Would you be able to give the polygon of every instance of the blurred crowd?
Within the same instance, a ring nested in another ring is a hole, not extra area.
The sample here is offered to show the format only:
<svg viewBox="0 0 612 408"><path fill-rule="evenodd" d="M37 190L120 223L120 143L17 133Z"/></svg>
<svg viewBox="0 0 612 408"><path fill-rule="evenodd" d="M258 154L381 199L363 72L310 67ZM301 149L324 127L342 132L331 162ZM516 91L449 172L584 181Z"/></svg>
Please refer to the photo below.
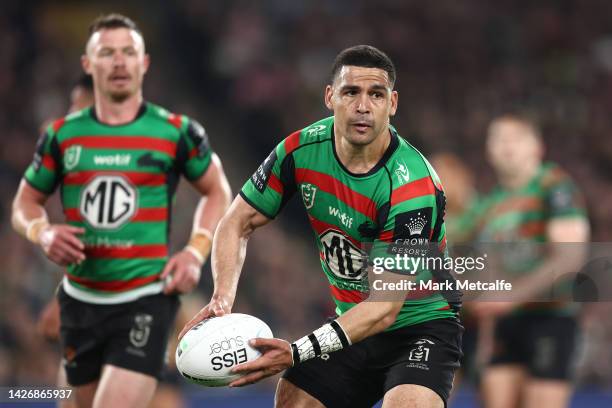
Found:
<svg viewBox="0 0 612 408"><path fill-rule="evenodd" d="M53 382L58 360L58 347L37 337L36 318L53 292L62 271L45 260L44 255L10 229L10 203L22 174L30 162L41 124L66 112L70 88L80 74L79 58L86 40L88 23L102 12L119 11L140 23L153 64L145 82L145 97L172 110L192 116L206 126L214 149L219 153L235 193L276 143L289 133L329 114L323 104L323 89L335 54L345 47L360 43L373 44L389 54L398 68L399 113L393 120L401 135L427 155L442 151L455 152L475 172L478 189L487 190L494 180L485 158L483 142L489 119L505 110L519 108L531 111L542 125L548 158L560 163L578 182L587 199L594 241L612 241L612 142L612 122L607 114L612 106L612 4L604 0L568 0L528 2L505 0L375 1L209 1L188 0L172 2L56 2L40 0L6 3L0 16L0 242L3 262L0 267L0 384L40 384ZM258 232L251 241L235 311L256 314L268 322L278 336L293 339L317 327L333 309L304 212L294 202L277 221ZM581 363L581 380L587 384L612 385L612 329L591 318L584 321L594 329ZM187 240L195 198L185 185L178 192L173 231L173 247L180 248ZM204 300L210 295L211 284L207 267L198 293ZM57 199L51 205L52 219L62 219Z"/></svg>

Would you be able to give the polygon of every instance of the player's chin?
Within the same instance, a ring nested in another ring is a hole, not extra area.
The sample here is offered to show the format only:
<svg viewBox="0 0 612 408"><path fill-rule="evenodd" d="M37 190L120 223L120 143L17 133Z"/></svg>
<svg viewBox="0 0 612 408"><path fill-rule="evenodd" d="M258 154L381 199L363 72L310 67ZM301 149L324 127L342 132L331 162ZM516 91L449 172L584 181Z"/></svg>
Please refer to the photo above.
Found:
<svg viewBox="0 0 612 408"><path fill-rule="evenodd" d="M129 97L133 95L133 92L129 89L112 89L109 93L110 98L115 102L122 102L129 98Z"/></svg>

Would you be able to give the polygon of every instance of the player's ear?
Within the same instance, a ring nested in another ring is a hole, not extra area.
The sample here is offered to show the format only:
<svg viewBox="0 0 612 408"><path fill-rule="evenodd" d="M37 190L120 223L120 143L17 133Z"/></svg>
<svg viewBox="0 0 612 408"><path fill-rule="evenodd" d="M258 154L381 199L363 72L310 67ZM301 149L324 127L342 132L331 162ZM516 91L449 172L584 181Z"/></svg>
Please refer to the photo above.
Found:
<svg viewBox="0 0 612 408"><path fill-rule="evenodd" d="M332 95L333 97L333 89L332 85L327 85L325 91L324 97L324 101L326 106L329 110L333 110Z"/></svg>
<svg viewBox="0 0 612 408"><path fill-rule="evenodd" d="M393 90L391 93L391 105L390 109L389 116L394 116L397 110L398 104L398 98L399 96L397 91Z"/></svg>
<svg viewBox="0 0 612 408"><path fill-rule="evenodd" d="M81 56L81 63L82 67L85 72L86 73L90 75L92 74L91 70L91 66L90 61L86 53Z"/></svg>
<svg viewBox="0 0 612 408"><path fill-rule="evenodd" d="M145 53L143 63L144 70L143 74L147 72L150 65L150 55Z"/></svg>

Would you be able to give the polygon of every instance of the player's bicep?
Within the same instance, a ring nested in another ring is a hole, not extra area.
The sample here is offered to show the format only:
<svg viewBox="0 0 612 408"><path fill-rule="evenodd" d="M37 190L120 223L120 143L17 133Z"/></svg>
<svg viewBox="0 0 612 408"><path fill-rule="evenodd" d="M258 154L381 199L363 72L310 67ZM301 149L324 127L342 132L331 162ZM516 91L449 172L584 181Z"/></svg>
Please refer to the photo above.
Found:
<svg viewBox="0 0 612 408"><path fill-rule="evenodd" d="M193 181L191 183L194 188L203 195L208 195L214 191L220 191L227 195L231 195L231 189L223 169L221 161L217 155L213 153L211 158L211 162L206 171L200 177Z"/></svg>
<svg viewBox="0 0 612 408"><path fill-rule="evenodd" d="M272 219L263 214L243 199L243 196L237 195L224 218L228 219L236 223L239 227L242 236L248 236L256 229L269 223Z"/></svg>

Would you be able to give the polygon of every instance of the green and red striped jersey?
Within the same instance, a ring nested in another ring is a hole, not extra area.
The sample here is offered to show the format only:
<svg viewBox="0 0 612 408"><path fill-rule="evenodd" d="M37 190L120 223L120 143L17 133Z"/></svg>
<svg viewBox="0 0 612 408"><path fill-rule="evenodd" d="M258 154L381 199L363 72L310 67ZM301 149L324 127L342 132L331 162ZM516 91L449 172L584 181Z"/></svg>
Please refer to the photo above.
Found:
<svg viewBox="0 0 612 408"><path fill-rule="evenodd" d="M63 285L67 293L83 301L94 303L117 303L130 301L145 295L162 292L162 282L158 279L168 258L168 240L172 200L181 174L192 182L203 175L210 164L212 152L204 128L193 120L181 115L175 115L160 107L150 103L144 103L133 121L123 125L108 125L97 121L94 108L88 108L53 122L39 140L33 162L25 172L24 178L33 188L50 195L59 185L65 217L69 224L86 228L81 238L85 246L86 260L80 264L68 266Z"/></svg>
<svg viewBox="0 0 612 408"><path fill-rule="evenodd" d="M498 185L487 195L482 198L478 206L480 215L478 222L478 241L488 243L498 243L503 244L498 248L496 257L504 272L518 276L534 270L545 260L547 251L543 244L547 242L547 224L556 219L571 217L587 218L583 196L573 181L557 164L548 162L542 164L533 178L524 186L515 190L509 190ZM564 304L541 302L530 304L522 310L565 310Z"/></svg>
<svg viewBox="0 0 612 408"><path fill-rule="evenodd" d="M391 143L378 164L365 174L354 174L344 167L336 155L333 127L333 116L317 122L286 137L270 154L243 187L240 194L250 205L269 218L275 218L290 197L296 192L300 195L316 238L322 268L329 282L329 287L339 315L367 298L370 291L367 268L371 256L394 257L402 248L404 241L423 240L443 249L446 243L443 219L444 196L437 176L425 158L412 146L399 136L394 128L390 127ZM455 317L459 306L455 303L450 304L439 292L421 292L409 296L396 321L388 330L440 318Z"/></svg>

